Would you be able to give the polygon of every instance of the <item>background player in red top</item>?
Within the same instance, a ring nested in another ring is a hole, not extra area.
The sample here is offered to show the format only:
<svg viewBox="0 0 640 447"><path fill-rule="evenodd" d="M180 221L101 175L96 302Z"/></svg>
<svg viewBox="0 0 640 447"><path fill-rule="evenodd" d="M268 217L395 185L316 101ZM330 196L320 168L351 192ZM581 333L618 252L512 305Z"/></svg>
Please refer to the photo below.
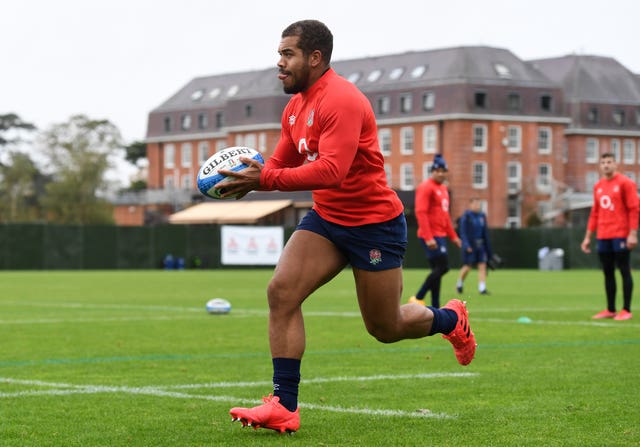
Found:
<svg viewBox="0 0 640 447"><path fill-rule="evenodd" d="M449 210L450 201L447 187L444 183L447 177L448 169L447 164L440 154L436 154L431 169L431 176L420 184L416 190L415 199L415 209L418 226L418 237L425 251L431 270L416 294L409 298L409 302L425 305L424 298L427 292L431 291L431 303L433 307L439 307L441 283L442 278L449 270L449 265L446 238L449 237L457 247L461 247L461 242L452 225Z"/></svg>
<svg viewBox="0 0 640 447"><path fill-rule="evenodd" d="M589 219L585 236L581 246L582 250L586 253L590 253L590 244L592 235L597 229L597 249L605 279L605 289L608 308L594 315L593 319L611 318L618 320L627 320L632 318L631 301L633 289L633 280L631 275L630 258L630 252L637 244L637 237L639 204L636 184L629 178L617 172L617 167L613 153L603 153L600 159L600 167L603 177L594 186L593 196L594 200ZM616 284L615 271L616 265L621 273L623 290L623 309L616 315Z"/></svg>
<svg viewBox="0 0 640 447"><path fill-rule="evenodd" d="M224 195L237 194L244 195L253 190L313 190L314 207L302 220L287 242L267 289L269 308L269 339L273 365L273 396L264 397L264 404L251 408L236 407L230 410L231 417L245 425L289 432L299 429L298 390L301 360L305 347L305 331L301 306L306 298L351 264L359 306L367 331L382 342L387 343L441 333L453 344L457 359L462 364L469 364L475 353L475 339L469 327L466 308L460 300L452 300L442 309L431 309L413 304L400 306L402 286L402 263L407 241L403 206L396 194L387 186L383 158L378 145L376 121L369 101L352 83L341 77L330 67L333 39L330 31L323 23L313 20L305 20L292 24L283 31L279 47L278 75L286 93L294 94L283 111L281 136L272 156L264 165L249 159L243 159L251 167L239 173L224 172L236 179L224 183Z"/></svg>

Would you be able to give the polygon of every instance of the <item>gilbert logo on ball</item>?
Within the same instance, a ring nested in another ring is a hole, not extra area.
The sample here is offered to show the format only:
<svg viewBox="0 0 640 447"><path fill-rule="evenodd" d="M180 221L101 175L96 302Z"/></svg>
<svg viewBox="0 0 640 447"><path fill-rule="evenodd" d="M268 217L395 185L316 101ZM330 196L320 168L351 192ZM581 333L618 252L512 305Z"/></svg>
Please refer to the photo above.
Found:
<svg viewBox="0 0 640 447"><path fill-rule="evenodd" d="M197 175L197 186L201 193L208 197L216 199L221 199L222 190L214 188L217 184L231 179L217 172L220 170L227 170L235 172L240 172L249 166L240 161L240 157L246 157L264 163L263 158L259 152L254 149L247 147L236 146L223 149L217 152L204 162ZM235 196L225 197L225 199L233 199Z"/></svg>

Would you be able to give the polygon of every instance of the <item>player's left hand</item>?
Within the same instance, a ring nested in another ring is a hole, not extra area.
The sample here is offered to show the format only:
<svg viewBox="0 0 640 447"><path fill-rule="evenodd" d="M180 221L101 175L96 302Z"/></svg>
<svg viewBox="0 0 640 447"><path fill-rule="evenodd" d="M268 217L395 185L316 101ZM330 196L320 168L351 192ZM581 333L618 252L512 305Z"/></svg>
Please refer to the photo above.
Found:
<svg viewBox="0 0 640 447"><path fill-rule="evenodd" d="M627 240L627 247L630 251L638 245L637 233L633 232L632 232L628 235Z"/></svg>
<svg viewBox="0 0 640 447"><path fill-rule="evenodd" d="M231 179L215 186L216 189L224 189L224 193L220 194L222 198L232 195L237 194L236 199L240 199L250 192L260 188L260 176L264 165L258 161L245 157L241 157L240 160L249 167L237 172L226 170L220 170L219 173L233 179Z"/></svg>

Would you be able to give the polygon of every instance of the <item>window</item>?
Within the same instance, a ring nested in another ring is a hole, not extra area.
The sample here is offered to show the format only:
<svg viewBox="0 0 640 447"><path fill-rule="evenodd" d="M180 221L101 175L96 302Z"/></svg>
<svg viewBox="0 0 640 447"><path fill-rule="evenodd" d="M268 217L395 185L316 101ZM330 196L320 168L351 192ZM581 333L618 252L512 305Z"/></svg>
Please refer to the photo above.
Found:
<svg viewBox="0 0 640 447"><path fill-rule="evenodd" d="M431 162L424 162L422 166L422 179L423 181L428 179L430 177L432 164L434 164Z"/></svg>
<svg viewBox="0 0 640 447"><path fill-rule="evenodd" d="M614 124L621 127L625 125L625 111L620 109L617 109L613 111L612 118Z"/></svg>
<svg viewBox="0 0 640 447"><path fill-rule="evenodd" d="M404 68L400 67L396 67L398 68L395 68L390 72L389 77L391 80L395 80L399 79L402 75L404 71Z"/></svg>
<svg viewBox="0 0 640 447"><path fill-rule="evenodd" d="M199 100L203 97L204 93L204 89L201 89L194 91L191 96L191 98L193 101L197 101Z"/></svg>
<svg viewBox="0 0 640 447"><path fill-rule="evenodd" d="M598 108L594 107L590 108L587 114L587 119L588 123L593 124L597 124L599 121L599 112Z"/></svg>
<svg viewBox="0 0 640 447"><path fill-rule="evenodd" d="M472 126L473 150L475 152L486 152L487 148L487 126L482 124L475 124Z"/></svg>
<svg viewBox="0 0 640 447"><path fill-rule="evenodd" d="M350 82L354 84L360 79L361 75L359 72L355 72L355 73L350 74L347 78Z"/></svg>
<svg viewBox="0 0 640 447"><path fill-rule="evenodd" d="M519 111L521 108L521 99L520 94L516 93L512 93L508 94L508 106L509 110L514 111Z"/></svg>
<svg viewBox="0 0 640 447"><path fill-rule="evenodd" d="M217 112L216 113L216 128L218 128L218 129L224 126L224 113L221 111Z"/></svg>
<svg viewBox="0 0 640 447"><path fill-rule="evenodd" d="M427 125L423 127L423 153L435 153L437 148L437 127L434 125Z"/></svg>
<svg viewBox="0 0 640 447"><path fill-rule="evenodd" d="M547 154L551 153L551 139L552 137L551 128L547 127L538 127L538 152L541 154Z"/></svg>
<svg viewBox="0 0 640 447"><path fill-rule="evenodd" d="M599 140L595 138L587 138L586 143L586 163L598 163L599 153Z"/></svg>
<svg viewBox="0 0 640 447"><path fill-rule="evenodd" d="M592 192L595 184L598 182L599 178L599 173L596 171L590 171L585 174L585 191L588 192Z"/></svg>
<svg viewBox="0 0 640 447"><path fill-rule="evenodd" d="M540 109L543 111L552 111L552 96L548 94L544 94L540 96Z"/></svg>
<svg viewBox="0 0 640 447"><path fill-rule="evenodd" d="M378 108L378 113L381 114L388 114L390 111L390 98L387 96L382 96L377 99Z"/></svg>
<svg viewBox="0 0 640 447"><path fill-rule="evenodd" d="M169 175L164 178L164 189L171 190L175 189L174 188L174 180L173 176Z"/></svg>
<svg viewBox="0 0 640 447"><path fill-rule="evenodd" d="M415 79L420 77L426 72L427 68L426 66L422 65L414 68L411 73L411 77Z"/></svg>
<svg viewBox="0 0 640 447"><path fill-rule="evenodd" d="M210 99L214 99L219 96L220 92L221 94L221 89L217 87L215 88L214 88L210 91L209 96Z"/></svg>
<svg viewBox="0 0 640 447"><path fill-rule="evenodd" d="M218 152L223 149L227 147L227 145L226 140L222 139L216 141L216 152Z"/></svg>
<svg viewBox="0 0 640 447"><path fill-rule="evenodd" d="M237 85L233 85L228 89L227 94L228 97L232 97L236 95L237 94L239 90L239 86Z"/></svg>
<svg viewBox="0 0 640 447"><path fill-rule="evenodd" d="M521 210L520 201L516 197L512 198L509 198L507 204L507 213L506 228L519 228L521 225Z"/></svg>
<svg viewBox="0 0 640 447"><path fill-rule="evenodd" d="M166 144L164 147L164 167L167 168L173 168L175 165L175 146L172 144Z"/></svg>
<svg viewBox="0 0 640 447"><path fill-rule="evenodd" d="M392 151L391 142L391 130L387 128L381 128L378 132L378 136L380 147L381 153L385 156L390 156Z"/></svg>
<svg viewBox="0 0 640 447"><path fill-rule="evenodd" d="M401 154L405 155L409 155L413 154L414 136L414 131L412 127L404 127L400 129L401 145L400 150Z"/></svg>
<svg viewBox="0 0 640 447"><path fill-rule="evenodd" d="M245 104L245 117L248 118L252 116L253 114L253 107L251 104L247 104L246 106Z"/></svg>
<svg viewBox="0 0 640 447"><path fill-rule="evenodd" d="M412 95L410 94L402 94L400 98L400 109L402 113L408 113L412 112L413 107L412 102Z"/></svg>
<svg viewBox="0 0 640 447"><path fill-rule="evenodd" d="M181 146L181 166L184 167L190 167L192 164L192 144L190 143L183 143Z"/></svg>
<svg viewBox="0 0 640 447"><path fill-rule="evenodd" d="M236 133L234 146L244 146L244 136L241 134L237 134Z"/></svg>
<svg viewBox="0 0 640 447"><path fill-rule="evenodd" d="M494 68L496 72L500 78L505 78L507 79L512 77L512 75L510 69L505 65L501 63L494 63Z"/></svg>
<svg viewBox="0 0 640 447"><path fill-rule="evenodd" d="M251 148L256 148L257 138L256 134L252 133L245 135L244 144L244 146Z"/></svg>
<svg viewBox="0 0 640 447"><path fill-rule="evenodd" d="M476 108L481 108L483 109L487 107L487 96L485 92L484 92L479 91L474 93L474 104Z"/></svg>
<svg viewBox="0 0 640 447"><path fill-rule="evenodd" d="M200 142L198 146L198 164L201 165L208 159L209 155L209 146L208 142Z"/></svg>
<svg viewBox="0 0 640 447"><path fill-rule="evenodd" d="M473 162L472 167L472 184L473 188L478 189L485 189L488 183L487 180L487 164L484 162Z"/></svg>
<svg viewBox="0 0 640 447"><path fill-rule="evenodd" d="M428 110L433 110L435 106L435 93L433 92L425 92L423 95L422 100L423 110L427 111Z"/></svg>
<svg viewBox="0 0 640 447"><path fill-rule="evenodd" d="M377 69L373 71L367 76L367 80L370 82L374 82L376 81L380 78L382 74L382 70L378 69Z"/></svg>
<svg viewBox="0 0 640 447"><path fill-rule="evenodd" d="M635 120L636 126L640 126L640 108L635 110Z"/></svg>
<svg viewBox="0 0 640 447"><path fill-rule="evenodd" d="M612 139L611 142L610 152L614 155L614 159L616 162L620 162L621 158L620 157L621 153L620 144L620 140L618 139Z"/></svg>
<svg viewBox="0 0 640 447"><path fill-rule="evenodd" d="M206 129L208 126L208 116L206 112L204 112L198 114L198 128L201 129Z"/></svg>
<svg viewBox="0 0 640 447"><path fill-rule="evenodd" d="M391 167L387 164L385 162L384 169L388 185L391 186L392 186L392 172Z"/></svg>
<svg viewBox="0 0 640 447"><path fill-rule="evenodd" d="M164 116L164 131L166 132L170 132L172 127L172 121L170 116L166 116L165 118Z"/></svg>
<svg viewBox="0 0 640 447"><path fill-rule="evenodd" d="M552 185L552 180L551 165L547 163L542 163L538 165L538 173L537 177L536 182L537 189L541 192L550 193Z"/></svg>
<svg viewBox="0 0 640 447"><path fill-rule="evenodd" d="M181 179L181 188L187 190L192 188L192 175L183 175Z"/></svg>
<svg viewBox="0 0 640 447"><path fill-rule="evenodd" d="M507 147L507 151L511 153L521 152L521 144L522 138L521 131L521 127L516 125L510 125L507 129L507 141L508 139Z"/></svg>
<svg viewBox="0 0 640 447"><path fill-rule="evenodd" d="M507 162L507 188L509 194L516 194L520 192L522 187L522 168L520 162Z"/></svg>
<svg viewBox="0 0 640 447"><path fill-rule="evenodd" d="M267 147L267 136L265 132L262 132L258 134L258 145L257 147L258 151L262 153L266 151Z"/></svg>
<svg viewBox="0 0 640 447"><path fill-rule="evenodd" d="M400 190L414 190L414 180L413 163L402 163L400 167Z"/></svg>
<svg viewBox="0 0 640 447"><path fill-rule="evenodd" d="M181 129L183 130L187 130L191 128L191 115L187 114L185 114L181 116Z"/></svg>
<svg viewBox="0 0 640 447"><path fill-rule="evenodd" d="M625 139L623 143L623 162L627 164L631 164L635 163L635 147L634 140L629 139Z"/></svg>

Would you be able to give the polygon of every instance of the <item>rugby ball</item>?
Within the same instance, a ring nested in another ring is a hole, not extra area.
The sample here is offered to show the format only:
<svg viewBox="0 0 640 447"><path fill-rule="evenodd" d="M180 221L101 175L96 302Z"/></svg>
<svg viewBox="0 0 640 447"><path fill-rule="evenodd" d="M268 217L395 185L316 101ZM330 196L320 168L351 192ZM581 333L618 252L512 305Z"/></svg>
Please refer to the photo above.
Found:
<svg viewBox="0 0 640 447"><path fill-rule="evenodd" d="M226 314L230 312L231 306L230 302L222 298L215 298L210 300L206 304L206 311L210 314Z"/></svg>
<svg viewBox="0 0 640 447"><path fill-rule="evenodd" d="M218 173L219 170L227 170L239 172L249 167L240 161L240 157L246 157L264 163L262 155L254 149L247 147L235 146L220 150L210 157L205 162L201 167L197 175L197 184L199 191L204 195L216 199L222 199L221 195L223 192L219 189L215 189L214 186L222 182L228 181L230 178ZM223 198L225 199L234 199L236 195Z"/></svg>

